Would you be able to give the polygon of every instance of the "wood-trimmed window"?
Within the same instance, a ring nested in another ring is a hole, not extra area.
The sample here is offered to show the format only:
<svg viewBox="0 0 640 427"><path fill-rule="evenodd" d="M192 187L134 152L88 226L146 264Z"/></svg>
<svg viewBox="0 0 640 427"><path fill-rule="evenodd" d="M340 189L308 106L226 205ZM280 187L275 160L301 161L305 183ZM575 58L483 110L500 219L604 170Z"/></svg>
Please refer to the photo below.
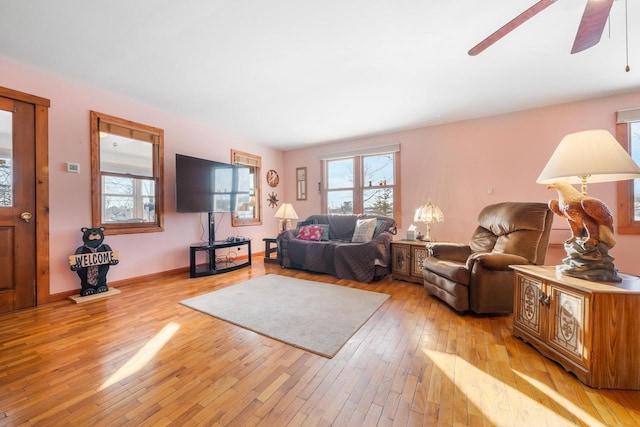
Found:
<svg viewBox="0 0 640 427"><path fill-rule="evenodd" d="M640 234L640 178L631 180L619 181L617 185L618 211L618 234ZM640 109L631 109L617 112L617 118L616 135L617 139L628 152L634 161L640 165Z"/></svg>
<svg viewBox="0 0 640 427"><path fill-rule="evenodd" d="M372 214L392 217L399 221L400 194L399 167L399 145L391 145L382 147L375 147L343 153L330 154L321 156L323 184L322 212L330 214L344 214L357 213Z"/></svg>
<svg viewBox="0 0 640 427"><path fill-rule="evenodd" d="M121 234L163 231L163 157L164 131L158 128L91 111L90 116L91 140L92 206L92 221L94 227L105 227L105 234Z"/></svg>
<svg viewBox="0 0 640 427"><path fill-rule="evenodd" d="M231 163L235 165L244 166L236 171L239 175L237 180L238 186L236 194L237 199L234 202L235 210L232 214L231 222L233 227L256 225L262 225L261 214L261 183L260 179L261 167L261 157L256 155L232 149L231 152Z"/></svg>

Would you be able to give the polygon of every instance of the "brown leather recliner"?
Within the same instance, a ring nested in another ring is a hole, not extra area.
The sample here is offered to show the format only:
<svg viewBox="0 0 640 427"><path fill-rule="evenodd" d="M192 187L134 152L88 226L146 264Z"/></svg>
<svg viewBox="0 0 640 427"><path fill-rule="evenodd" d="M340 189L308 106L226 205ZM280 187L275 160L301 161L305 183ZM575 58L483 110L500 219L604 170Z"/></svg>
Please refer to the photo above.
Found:
<svg viewBox="0 0 640 427"><path fill-rule="evenodd" d="M428 292L444 301L456 310L462 312L470 310L476 313L511 313L513 309L514 287L514 274L509 265L535 264L542 265L545 260L553 218L553 214L545 203L504 202L485 207L478 216L479 225L475 231L469 245L450 243L428 243L428 255L423 263L424 285Z"/></svg>

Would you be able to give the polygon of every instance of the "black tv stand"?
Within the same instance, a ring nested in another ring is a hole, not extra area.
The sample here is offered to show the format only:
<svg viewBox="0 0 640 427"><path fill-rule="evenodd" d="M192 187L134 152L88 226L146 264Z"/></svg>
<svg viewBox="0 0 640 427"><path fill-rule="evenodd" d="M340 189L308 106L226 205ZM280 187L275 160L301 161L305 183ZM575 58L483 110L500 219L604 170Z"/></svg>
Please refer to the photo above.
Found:
<svg viewBox="0 0 640 427"><path fill-rule="evenodd" d="M193 278L224 273L246 267L251 265L251 240L248 239L244 240L236 240L232 242L224 241L215 241L211 244L195 244L190 246L190 277ZM229 256L233 253L230 249L238 248L247 245L247 259L236 260L236 258ZM207 252L208 260L206 264L197 265L196 257L196 253L202 251ZM216 254L216 250L222 250L227 249L226 253L220 253Z"/></svg>

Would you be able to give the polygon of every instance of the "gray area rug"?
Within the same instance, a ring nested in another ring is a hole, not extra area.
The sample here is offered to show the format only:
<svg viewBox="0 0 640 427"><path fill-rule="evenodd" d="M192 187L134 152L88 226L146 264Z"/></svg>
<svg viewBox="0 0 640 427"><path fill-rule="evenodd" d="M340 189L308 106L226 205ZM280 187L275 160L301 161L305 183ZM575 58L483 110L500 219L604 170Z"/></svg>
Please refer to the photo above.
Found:
<svg viewBox="0 0 640 427"><path fill-rule="evenodd" d="M181 304L261 334L329 358L333 357L341 348L389 297L387 294L270 274L206 294L181 301Z"/></svg>

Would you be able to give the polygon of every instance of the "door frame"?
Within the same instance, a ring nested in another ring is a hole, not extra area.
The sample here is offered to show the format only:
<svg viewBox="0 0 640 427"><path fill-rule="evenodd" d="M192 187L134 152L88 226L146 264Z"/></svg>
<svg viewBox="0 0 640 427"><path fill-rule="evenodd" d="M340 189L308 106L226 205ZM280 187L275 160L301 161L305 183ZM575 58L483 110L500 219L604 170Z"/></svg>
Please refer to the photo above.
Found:
<svg viewBox="0 0 640 427"><path fill-rule="evenodd" d="M50 100L0 86L0 96L11 99L35 105L35 178L36 186L35 190L36 198L35 220L36 226L36 305L46 304L50 299L50 264L49 241L49 178L48 155L48 110L50 106Z"/></svg>

